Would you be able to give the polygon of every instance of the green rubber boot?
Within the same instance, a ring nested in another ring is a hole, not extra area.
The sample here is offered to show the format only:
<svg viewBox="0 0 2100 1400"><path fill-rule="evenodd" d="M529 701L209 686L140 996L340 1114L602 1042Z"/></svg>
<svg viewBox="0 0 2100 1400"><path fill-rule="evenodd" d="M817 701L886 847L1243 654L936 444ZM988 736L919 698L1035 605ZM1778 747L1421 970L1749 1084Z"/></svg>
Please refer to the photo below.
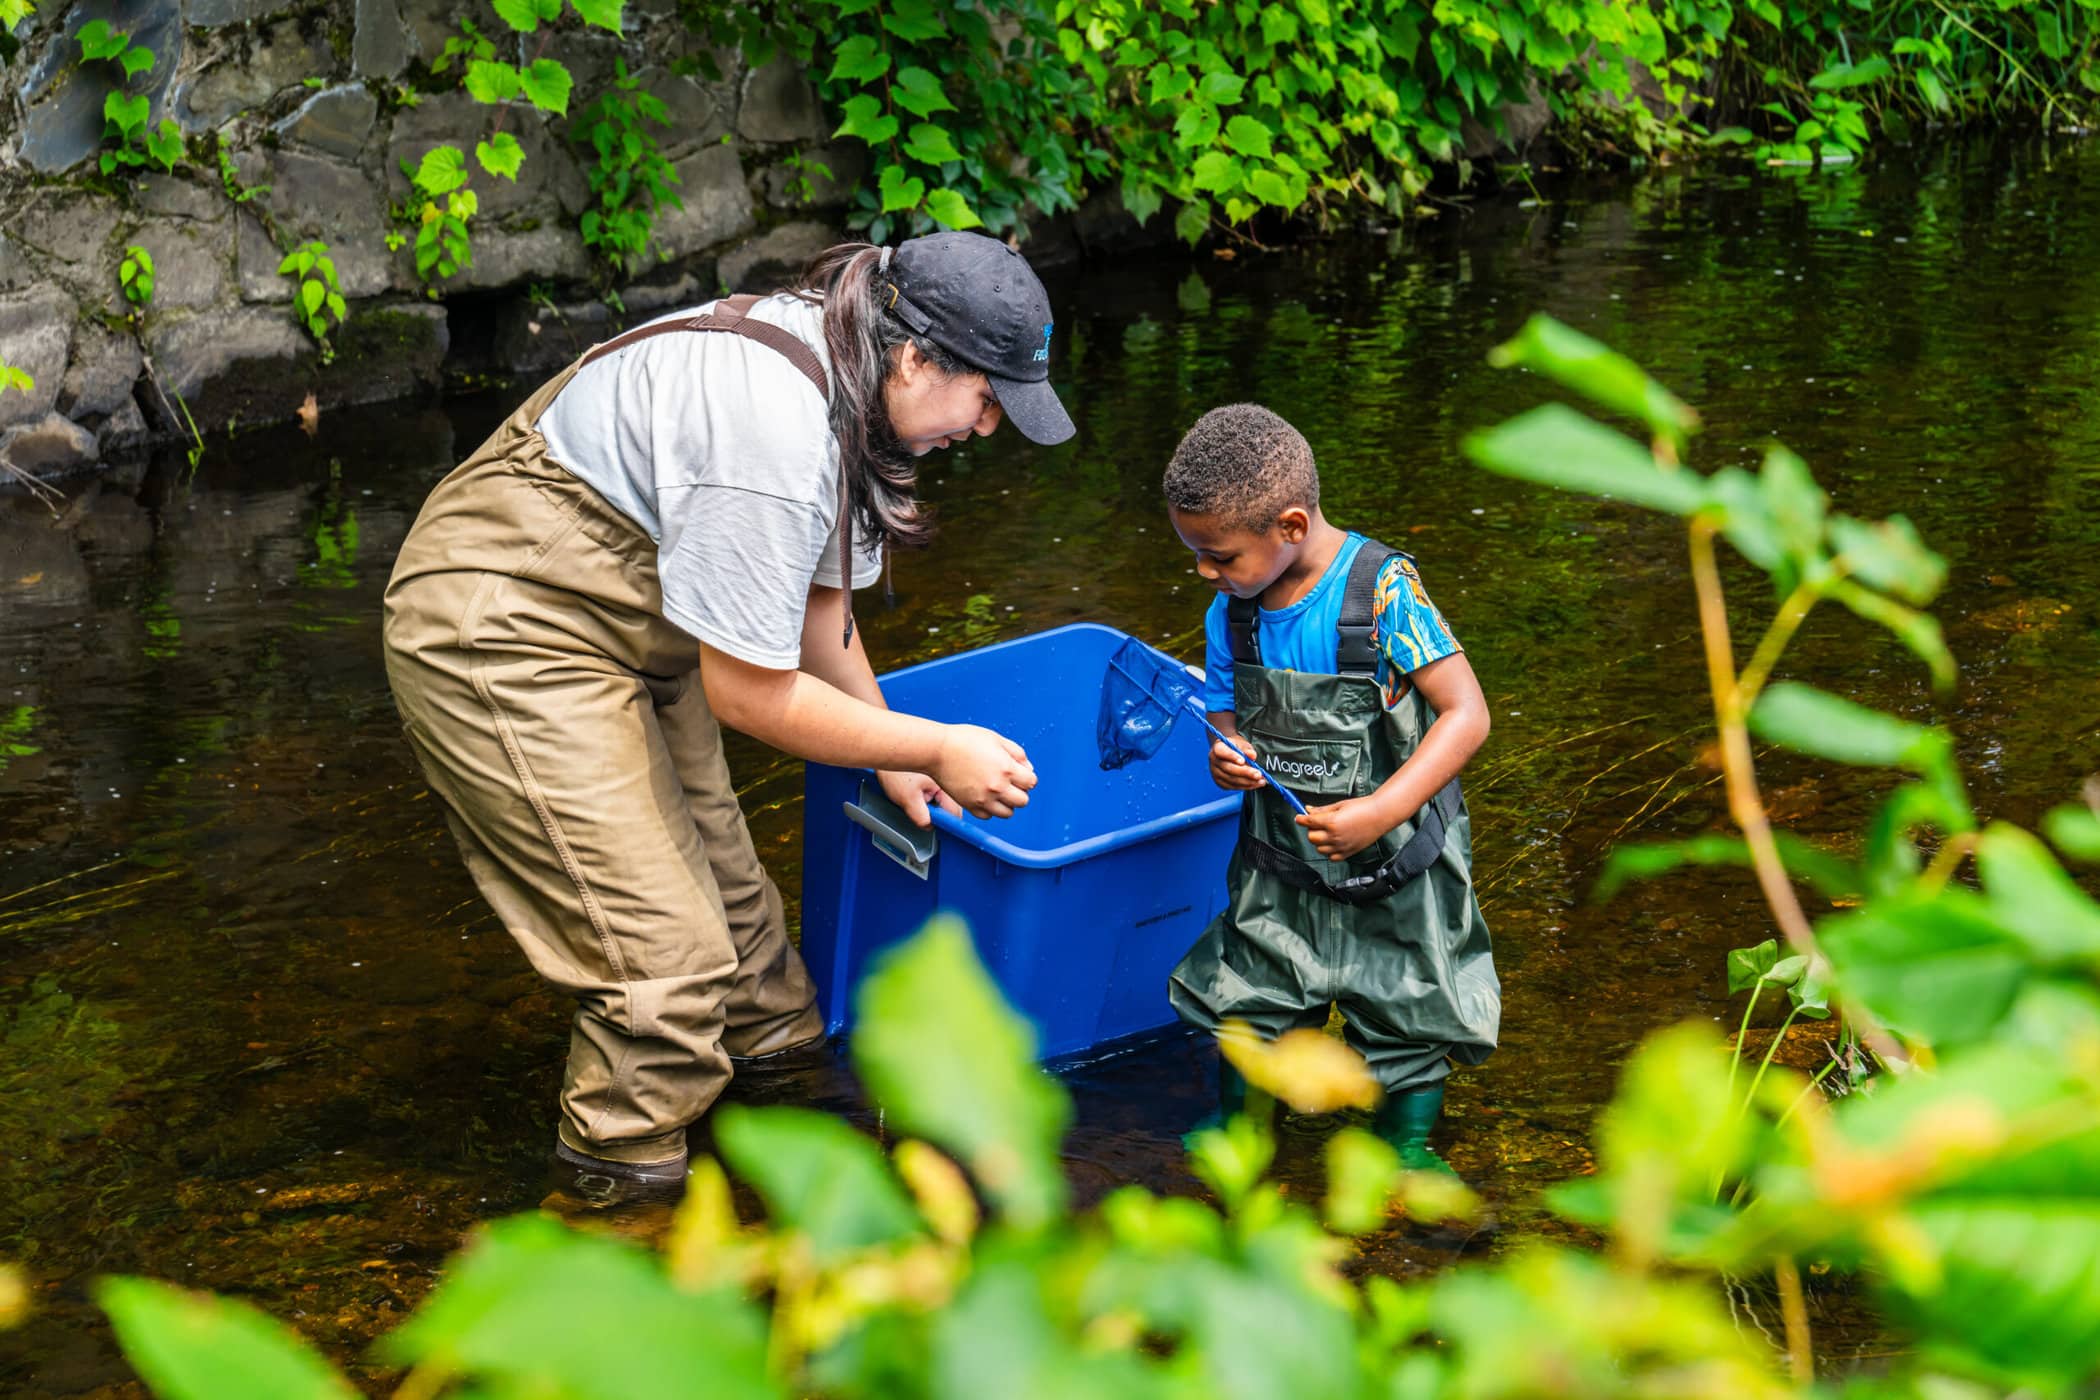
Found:
<svg viewBox="0 0 2100 1400"><path fill-rule="evenodd" d="M1245 1080L1230 1064L1221 1058L1219 1064L1218 1107L1198 1119L1182 1136L1184 1149L1191 1148L1196 1135L1207 1130L1222 1127L1226 1121L1244 1109L1247 1091Z"/></svg>
<svg viewBox="0 0 2100 1400"><path fill-rule="evenodd" d="M1429 1138L1441 1115L1445 1090L1440 1083L1430 1087L1388 1095L1373 1118L1373 1131L1397 1150L1405 1167L1410 1170L1438 1172L1456 1177L1455 1171L1436 1154L1429 1144Z"/></svg>

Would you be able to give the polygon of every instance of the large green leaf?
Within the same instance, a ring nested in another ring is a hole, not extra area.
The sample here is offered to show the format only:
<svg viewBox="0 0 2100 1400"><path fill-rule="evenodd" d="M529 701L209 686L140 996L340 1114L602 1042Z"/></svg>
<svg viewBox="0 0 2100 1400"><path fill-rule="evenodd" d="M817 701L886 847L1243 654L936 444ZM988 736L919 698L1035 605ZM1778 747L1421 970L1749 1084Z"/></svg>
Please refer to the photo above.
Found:
<svg viewBox="0 0 2100 1400"><path fill-rule="evenodd" d="M951 1305L937 1313L930 1322L932 1364L925 1374L908 1377L933 1400L977 1400L994 1396L1030 1400L1163 1400L1173 1391L1136 1356L1125 1350L1105 1350L1084 1340L1070 1308L1049 1294L1057 1272L1053 1259L1026 1246L996 1242L981 1249L966 1283Z"/></svg>
<svg viewBox="0 0 2100 1400"><path fill-rule="evenodd" d="M2029 950L1997 920L1982 897L1958 887L1930 894L1911 893L1871 903L1856 911L1821 922L1817 942L1831 961L1838 990L1898 1032L1941 1046L1973 1041L1990 1031L2003 1016L2031 970Z"/></svg>
<svg viewBox="0 0 2100 1400"><path fill-rule="evenodd" d="M1612 848L1592 894L1599 902L1609 898L1631 880L1651 877L1686 865L1751 867L1755 862L1743 838L1716 832L1676 841L1620 845ZM1774 832L1774 840L1790 876L1809 881L1823 894L1835 900L1857 896L1862 886L1857 867L1806 839L1784 831Z"/></svg>
<svg viewBox="0 0 2100 1400"><path fill-rule="evenodd" d="M2043 829L2053 843L2066 854L2082 861L2100 861L2100 814L2090 807L2066 804L2050 810L2043 819Z"/></svg>
<svg viewBox="0 0 2100 1400"><path fill-rule="evenodd" d="M1863 766L1902 767L1921 772L1946 765L1952 744L1944 730L1908 722L1803 684L1784 682L1771 685L1760 695L1749 716L1750 728L1761 738L1802 753Z"/></svg>
<svg viewBox="0 0 2100 1400"><path fill-rule="evenodd" d="M1519 366L1539 372L1606 408L1640 420L1653 432L1679 442L1699 425L1697 413L1655 381L1633 361L1551 317L1539 313L1528 320L1515 337L1490 351L1490 363L1499 367Z"/></svg>
<svg viewBox="0 0 2100 1400"><path fill-rule="evenodd" d="M161 1400L350 1400L356 1392L324 1359L290 1329L248 1305L138 1278L110 1277L96 1285L96 1298L110 1318L125 1356Z"/></svg>
<svg viewBox="0 0 2100 1400"><path fill-rule="evenodd" d="M1953 688L1957 669L1954 658L1945 641L1942 626L1936 618L1848 580L1841 579L1831 587L1830 595L1852 610L1855 614L1888 630L1930 668L1935 688L1943 692Z"/></svg>
<svg viewBox="0 0 2100 1400"><path fill-rule="evenodd" d="M1043 1225L1061 1213L1066 1192L1057 1149L1071 1113L1063 1088L1036 1066L1033 1030L1005 1004L974 952L962 923L939 917L887 955L860 986L852 1056L865 1082L902 1131L927 1138L961 1160L1013 1224Z"/></svg>
<svg viewBox="0 0 2100 1400"><path fill-rule="evenodd" d="M2100 906L2084 893L2034 836L2006 822L1992 823L1977 840L1976 860L1984 891L2003 926L2015 932L2038 956L2053 961L2074 961L2090 965L2100 958Z"/></svg>
<svg viewBox="0 0 2100 1400"><path fill-rule="evenodd" d="M1920 1228L1939 1259L1938 1273L1906 1286L1904 1269L1880 1270L1883 1290L1897 1317L1913 1326L1926 1352L1960 1369L2038 1385L2046 1393L2100 1372L2100 1100L2092 1080L2065 1062L2064 1046L1988 1049L1948 1058L1937 1073L1908 1075L1874 1095L1845 1100L1837 1118L1849 1140L1895 1152L1932 1187L1903 1212Z"/></svg>
<svg viewBox="0 0 2100 1400"><path fill-rule="evenodd" d="M842 1120L820 1112L792 1107L748 1108L731 1104L716 1110L716 1141L729 1166L759 1191L776 1226L805 1234L820 1260L923 1233L920 1216L877 1145Z"/></svg>
<svg viewBox="0 0 2100 1400"><path fill-rule="evenodd" d="M567 1400L626 1400L645 1395L698 1395L769 1400L782 1394L767 1372L764 1322L755 1307L732 1290L688 1295L673 1288L654 1255L598 1235L573 1232L546 1215L524 1215L490 1225L453 1261L440 1285L406 1324L380 1342L381 1354L396 1363L422 1365L495 1382L500 1393L560 1396Z"/></svg>
<svg viewBox="0 0 2100 1400"><path fill-rule="evenodd" d="M1475 462L1499 474L1575 491L1600 494L1684 516L1694 514L1706 501L1705 481L1693 472L1663 469L1645 447L1563 405L1549 404L1531 410L1496 427L1467 436L1462 448Z"/></svg>
<svg viewBox="0 0 2100 1400"><path fill-rule="evenodd" d="M1832 515L1829 524L1830 542L1848 573L1874 588L1920 606L1930 602L1944 585L1947 569L1945 559L1927 547L1908 518L1897 514L1880 523L1865 522L1843 514Z"/></svg>

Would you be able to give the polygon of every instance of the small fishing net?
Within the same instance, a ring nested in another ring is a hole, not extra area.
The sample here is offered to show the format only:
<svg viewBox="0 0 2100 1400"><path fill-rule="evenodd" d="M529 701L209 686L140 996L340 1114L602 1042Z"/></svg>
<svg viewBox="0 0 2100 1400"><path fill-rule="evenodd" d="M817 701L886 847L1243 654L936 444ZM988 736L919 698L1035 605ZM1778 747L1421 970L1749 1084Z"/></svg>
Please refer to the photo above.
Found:
<svg viewBox="0 0 2100 1400"><path fill-rule="evenodd" d="M1097 719L1097 741L1102 769L1119 769L1135 759L1149 759L1164 744L1177 718L1186 713L1188 700L1198 692L1198 681L1183 666L1134 638L1128 638L1112 653L1103 682Z"/></svg>

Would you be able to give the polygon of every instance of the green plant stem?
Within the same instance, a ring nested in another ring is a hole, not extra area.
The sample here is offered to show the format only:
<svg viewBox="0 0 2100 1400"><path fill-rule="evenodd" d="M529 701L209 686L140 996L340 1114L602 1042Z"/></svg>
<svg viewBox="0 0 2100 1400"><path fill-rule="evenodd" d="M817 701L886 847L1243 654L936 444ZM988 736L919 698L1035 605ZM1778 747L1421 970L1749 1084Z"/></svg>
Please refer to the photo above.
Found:
<svg viewBox="0 0 2100 1400"><path fill-rule="evenodd" d="M1798 1267L1791 1255L1780 1255L1774 1267L1785 1328L1791 1377L1797 1386L1805 1388L1814 1383L1814 1366L1810 1328Z"/></svg>
<svg viewBox="0 0 2100 1400"><path fill-rule="evenodd" d="M1919 888L1926 893L1937 892L1951 877L1962 861L1974 851L1978 833L1965 832L1956 834L1945 841L1919 879Z"/></svg>
<svg viewBox="0 0 2100 1400"><path fill-rule="evenodd" d="M1747 1113L1768 1070L1785 1036L1799 1016L1800 1010L1799 1006L1792 1008L1776 1032L1744 1096L1739 1115Z"/></svg>
<svg viewBox="0 0 2100 1400"><path fill-rule="evenodd" d="M1796 587L1781 605L1749 662L1738 677L1737 684L1744 713L1752 706L1781 655L1821 596L1820 590L1804 582Z"/></svg>
<svg viewBox="0 0 2100 1400"><path fill-rule="evenodd" d="M1820 956L1813 932L1781 860L1757 785L1747 723L1747 709L1735 670L1723 590L1713 544L1718 526L1711 512L1694 516L1689 526L1689 551L1731 814L1743 832L1763 894L1791 949L1815 962ZM1852 1017L1870 1046L1890 1064L1908 1062L1899 1045L1862 1010L1851 1008Z"/></svg>

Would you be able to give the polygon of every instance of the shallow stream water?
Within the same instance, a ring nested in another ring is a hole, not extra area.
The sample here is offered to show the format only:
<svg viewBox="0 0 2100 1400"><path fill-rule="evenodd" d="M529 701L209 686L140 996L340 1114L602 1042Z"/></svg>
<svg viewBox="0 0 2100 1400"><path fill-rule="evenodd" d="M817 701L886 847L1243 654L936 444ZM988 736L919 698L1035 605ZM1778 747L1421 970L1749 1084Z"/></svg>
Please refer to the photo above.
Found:
<svg viewBox="0 0 2100 1400"><path fill-rule="evenodd" d="M1258 399L1301 426L1317 450L1329 517L1411 549L1488 692L1496 730L1468 774L1480 882L1506 993L1502 1049L1452 1081L1446 1155L1490 1199L1504 1227L1481 1253L1561 1230L1536 1201L1540 1187L1588 1168L1590 1123L1640 1036L1685 1016L1728 1019L1723 953L1769 934L1752 881L1734 872L1688 872L1595 904L1589 890L1613 842L1709 830L1723 815L1678 524L1485 476L1460 458L1460 437L1547 396L1536 378L1488 369L1484 352L1541 308L1633 354L1706 415L1695 465L1752 464L1775 435L1799 451L1846 510L1908 513L1953 567L1939 610L1964 671L1951 701L1932 698L1915 661L1845 617L1812 618L1788 674L1955 727L1980 809L2030 823L2100 761L2100 146L1963 148L1878 170L1669 172L1445 209L1416 229L1223 259L1129 259L1052 280L1070 342L1059 381L1081 430L1069 448L1037 451L1009 432L927 460L926 490L945 520L935 549L898 563L895 609L862 603L870 650L884 669L1083 618L1112 622L1193 657L1206 593L1163 521L1157 477L1181 429L1215 403ZM72 489L60 521L26 498L0 497L0 1247L29 1271L37 1314L0 1342L0 1390L27 1397L132 1392L87 1288L97 1274L133 1271L237 1294L294 1323L372 1386L363 1348L404 1316L475 1221L533 1206L542 1193L567 1016L478 901L399 737L378 654L378 601L393 555L424 494L509 408L508 394L327 415L316 440L279 428L217 437L193 476L180 458ZM1126 1180L1187 1191L1176 1134L1207 1097L1209 1050L1174 1036L1069 1076L1080 1114L1067 1151L1084 1197ZM731 756L759 845L793 904L799 858L799 768L742 741ZM1877 785L1768 754L1761 769L1776 817L1810 835L1855 831ZM1867 1363L1891 1346L1840 1286L1819 1293L1818 1348L1830 1367ZM1449 1263L1451 1242L1396 1232L1366 1242L1364 1265L1404 1275ZM859 1111L844 1072L809 1072L743 1091ZM1282 1170L1295 1189L1316 1189L1317 1133L1289 1130ZM1771 607L1760 579L1731 574L1739 632Z"/></svg>

